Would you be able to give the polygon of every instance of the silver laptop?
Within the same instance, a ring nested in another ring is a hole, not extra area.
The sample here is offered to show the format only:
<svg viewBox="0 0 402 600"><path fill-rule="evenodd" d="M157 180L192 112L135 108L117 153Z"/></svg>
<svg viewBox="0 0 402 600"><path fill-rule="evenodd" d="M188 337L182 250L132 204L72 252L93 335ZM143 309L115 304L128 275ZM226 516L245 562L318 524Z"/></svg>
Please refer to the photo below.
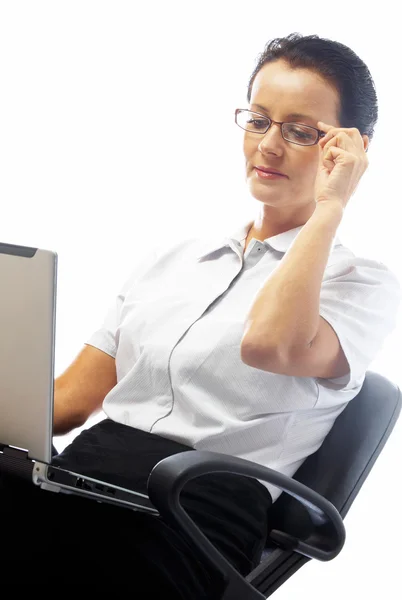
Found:
<svg viewBox="0 0 402 600"><path fill-rule="evenodd" d="M57 253L43 249L0 243L0 470L29 480L46 490L90 497L98 501L116 504L155 515L159 514L147 495L59 468L52 465L54 368L56 311Z"/></svg>

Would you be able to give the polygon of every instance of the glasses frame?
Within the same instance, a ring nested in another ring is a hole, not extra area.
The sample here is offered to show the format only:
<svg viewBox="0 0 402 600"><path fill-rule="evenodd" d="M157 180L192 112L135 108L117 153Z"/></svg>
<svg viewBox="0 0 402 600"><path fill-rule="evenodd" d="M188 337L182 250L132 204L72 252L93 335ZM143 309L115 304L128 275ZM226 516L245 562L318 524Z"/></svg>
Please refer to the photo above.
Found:
<svg viewBox="0 0 402 600"><path fill-rule="evenodd" d="M318 129L310 125L306 125L305 123L293 122L277 122L263 114L249 109L245 109L237 108L235 111L235 123L242 129L248 133L255 133L259 135L265 135L273 123L280 125L281 133L284 140L290 143L303 146L310 146L318 144L319 140L326 135L324 131ZM301 125L305 127L309 127L317 132L317 138L315 142L311 144L303 144L293 141L287 140L284 136L283 128L284 124L294 124ZM252 132L246 129L240 125L237 121L237 115L242 112L250 112L259 116L268 121L269 123L265 131Z"/></svg>

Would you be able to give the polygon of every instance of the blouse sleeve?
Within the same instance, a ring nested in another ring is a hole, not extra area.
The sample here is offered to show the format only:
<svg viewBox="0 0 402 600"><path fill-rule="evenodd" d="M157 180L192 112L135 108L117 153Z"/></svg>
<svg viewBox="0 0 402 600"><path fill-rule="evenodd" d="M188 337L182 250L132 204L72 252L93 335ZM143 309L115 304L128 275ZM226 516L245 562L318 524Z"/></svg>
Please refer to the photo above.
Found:
<svg viewBox="0 0 402 600"><path fill-rule="evenodd" d="M398 313L402 297L400 281L392 271L383 263L367 258L354 256L343 260L328 268L322 282L320 298L320 314L335 330L351 370L347 375L336 378L315 378L318 384L335 389L345 389L358 385L372 362L381 350L386 339L396 326Z"/></svg>
<svg viewBox="0 0 402 600"><path fill-rule="evenodd" d="M116 333L120 323L121 310L128 292L145 272L152 266L159 256L160 249L157 247L150 251L147 257L139 261L136 266L125 281L116 297L110 304L103 321L99 328L90 337L84 344L91 345L100 349L114 358L116 357L118 342Z"/></svg>

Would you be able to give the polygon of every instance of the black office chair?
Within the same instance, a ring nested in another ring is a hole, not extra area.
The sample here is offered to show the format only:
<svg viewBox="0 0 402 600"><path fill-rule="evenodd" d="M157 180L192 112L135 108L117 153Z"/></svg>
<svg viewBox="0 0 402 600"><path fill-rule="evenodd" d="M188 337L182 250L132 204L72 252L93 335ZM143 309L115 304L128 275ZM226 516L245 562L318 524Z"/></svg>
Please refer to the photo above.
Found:
<svg viewBox="0 0 402 600"><path fill-rule="evenodd" d="M380 374L368 370L362 388L338 417L320 448L306 459L292 478L246 460L219 453L204 451L188 451L164 458L153 469L148 480L149 497L164 518L188 539L204 561L222 573L226 586L221 600L261 600L269 597L294 573L312 558L325 561L335 558L344 546L345 534L343 520L382 450L393 429L401 411L402 397L399 387ZM186 481L203 474L216 471L236 473L270 482L284 491L270 509L269 522L271 527L260 564L244 578L218 551L183 509L179 501L180 492Z"/></svg>

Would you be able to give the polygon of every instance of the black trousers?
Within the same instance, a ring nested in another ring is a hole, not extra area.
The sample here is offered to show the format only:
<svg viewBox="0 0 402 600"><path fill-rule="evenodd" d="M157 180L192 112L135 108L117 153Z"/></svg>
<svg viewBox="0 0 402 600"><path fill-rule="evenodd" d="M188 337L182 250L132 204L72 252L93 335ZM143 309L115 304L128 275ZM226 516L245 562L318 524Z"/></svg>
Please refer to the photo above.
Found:
<svg viewBox="0 0 402 600"><path fill-rule="evenodd" d="M11 579L13 592L42 589L49 586L49 591L73 592L79 598L81 592L114 593L121 590L128 598L190 600L221 598L224 587L222 577L198 557L189 543L160 517L80 497L45 491L31 483L0 473L1 559L3 582L7 580L7 573L19 573ZM267 534L267 512L272 503L271 495L265 487L255 479L228 473L213 473L200 476L186 483L181 494L181 504L202 531L239 572L246 576L259 563ZM193 449L185 445L107 419L80 433L73 442L51 461L54 465L145 493L148 476L154 465L166 456Z"/></svg>

